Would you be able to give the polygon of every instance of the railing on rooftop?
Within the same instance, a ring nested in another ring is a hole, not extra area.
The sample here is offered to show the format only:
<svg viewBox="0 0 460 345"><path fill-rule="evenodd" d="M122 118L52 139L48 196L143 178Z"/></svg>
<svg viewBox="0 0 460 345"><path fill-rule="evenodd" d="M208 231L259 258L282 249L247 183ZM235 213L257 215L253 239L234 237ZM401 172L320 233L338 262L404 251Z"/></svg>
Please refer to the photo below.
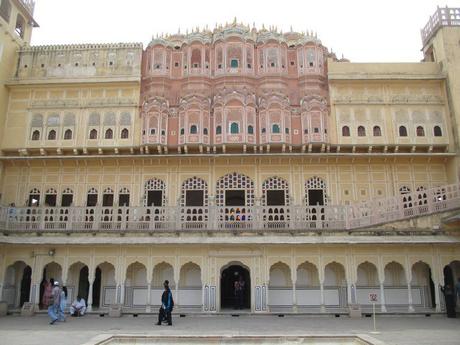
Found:
<svg viewBox="0 0 460 345"><path fill-rule="evenodd" d="M365 228L391 222L409 219L414 217L443 212L460 208L460 183L406 194L389 198L372 200L349 206L257 206L249 207L243 206L221 207L217 206L201 207L4 207L0 208L0 231L15 233L46 232L70 233L99 232L150 232L179 232L202 231L232 232L241 231L258 233L263 232L294 232L332 230L348 230Z"/></svg>
<svg viewBox="0 0 460 345"><path fill-rule="evenodd" d="M428 22L425 26L421 31L422 41L424 45L428 42L430 38L434 35L439 28L447 26L460 26L460 8L455 8L443 7L445 8L438 7L436 11L430 18Z"/></svg>

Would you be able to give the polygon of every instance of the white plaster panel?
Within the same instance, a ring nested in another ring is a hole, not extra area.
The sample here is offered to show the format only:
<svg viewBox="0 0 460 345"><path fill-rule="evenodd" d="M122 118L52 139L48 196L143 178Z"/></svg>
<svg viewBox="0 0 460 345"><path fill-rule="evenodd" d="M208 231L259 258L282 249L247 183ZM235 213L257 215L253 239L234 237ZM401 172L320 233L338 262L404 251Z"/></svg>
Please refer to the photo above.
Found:
<svg viewBox="0 0 460 345"><path fill-rule="evenodd" d="M271 306L291 306L293 301L292 294L293 293L292 289L273 288L269 288L269 303L267 303Z"/></svg>
<svg viewBox="0 0 460 345"><path fill-rule="evenodd" d="M202 289L200 288L181 288L178 293L179 297L179 302L180 306L197 306L201 307L202 303Z"/></svg>
<svg viewBox="0 0 460 345"><path fill-rule="evenodd" d="M297 305L302 306L319 306L321 303L321 292L319 288L317 289L297 289L296 291L297 301Z"/></svg>

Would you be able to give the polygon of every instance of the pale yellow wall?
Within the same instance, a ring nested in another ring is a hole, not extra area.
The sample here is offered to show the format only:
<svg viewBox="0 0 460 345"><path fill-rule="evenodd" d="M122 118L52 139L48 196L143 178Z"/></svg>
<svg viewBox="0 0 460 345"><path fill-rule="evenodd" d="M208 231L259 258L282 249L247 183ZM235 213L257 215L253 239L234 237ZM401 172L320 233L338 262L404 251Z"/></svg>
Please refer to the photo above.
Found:
<svg viewBox="0 0 460 345"><path fill-rule="evenodd" d="M447 76L447 97L450 110L449 114L453 127L454 140L457 152L460 150L460 99L458 96L460 93L460 51L459 47L460 35L460 27L450 26L452 27L442 27L436 33L427 43L423 49L426 53L432 50L434 57L434 61L438 64L440 68ZM460 181L460 158L458 154L457 157L449 162L449 176L451 181Z"/></svg>
<svg viewBox="0 0 460 345"><path fill-rule="evenodd" d="M407 80L403 81L383 80L345 80L341 79L330 81L331 110L330 125L332 143L343 145L422 145L427 146L436 145L445 147L451 143L451 127L443 80ZM407 130L407 137L399 137L399 126L405 126ZM423 126L426 136L416 136L416 130L417 126ZM358 136L357 130L358 126L363 126L366 130L366 135L362 137ZM436 137L433 132L434 126L439 126L442 131L442 137ZM350 137L342 136L342 126L348 126L350 130ZM382 136L373 136L373 126L380 126Z"/></svg>
<svg viewBox="0 0 460 345"><path fill-rule="evenodd" d="M124 158L51 160L47 159L18 160L7 163L3 185L3 204L14 202L19 206L24 205L30 191L34 188L40 189L43 201L45 192L52 187L58 191L58 204L60 204L60 195L64 189L71 188L74 192L74 206L84 206L86 202L86 193L93 187L98 190L100 202L103 190L110 187L115 193L115 205L118 199L118 192L125 187L129 189L133 206L142 205L145 182L152 178L157 178L165 181L169 206L176 205L179 198L181 185L186 179L196 176L205 180L208 184L209 196L215 195L217 180L225 174L235 172L248 175L254 182L256 198L262 196L262 182L271 177L277 176L287 180L294 204L302 204L305 196L305 182L315 175L325 180L330 204L343 204L383 197L399 195L399 188L406 186L413 192L419 187L429 188L447 184L447 175L444 160L435 158L400 158L390 162L383 158L360 159L337 158L337 162L329 162L306 158L271 158L267 157L227 158L138 158L134 159Z"/></svg>
<svg viewBox="0 0 460 345"><path fill-rule="evenodd" d="M22 148L37 149L41 148L54 150L58 148L109 147L127 147L138 146L140 142L141 124L138 113L139 82L120 82L115 83L22 86L11 90L9 101L9 110L6 123L8 129L4 134L2 144L2 150L13 150L17 155L17 150ZM89 119L94 112L100 115L100 125L88 125ZM111 112L115 115L115 125L104 125L104 117ZM130 114L131 125L121 125L120 120L123 113ZM64 117L71 114L75 116L75 125L64 125ZM104 139L104 131L112 127L114 134L114 140ZM56 115L60 118L59 126L48 124L49 117ZM32 126L32 119L37 116L41 116L43 120L43 126ZM89 140L89 131L94 128L98 130L98 140ZM72 140L64 140L64 131L70 128L73 132ZM47 140L50 129L57 131L57 140ZM126 128L130 131L128 139L120 139L122 128ZM32 133L35 129L40 131L40 140L32 141Z"/></svg>

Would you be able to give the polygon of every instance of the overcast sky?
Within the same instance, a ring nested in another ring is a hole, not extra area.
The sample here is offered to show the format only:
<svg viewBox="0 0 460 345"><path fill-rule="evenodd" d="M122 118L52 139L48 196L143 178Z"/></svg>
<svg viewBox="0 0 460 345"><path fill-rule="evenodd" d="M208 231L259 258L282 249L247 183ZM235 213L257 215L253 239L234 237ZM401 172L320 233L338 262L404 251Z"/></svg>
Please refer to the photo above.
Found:
<svg viewBox="0 0 460 345"><path fill-rule="evenodd" d="M153 35L164 33L176 33L179 27L184 32L198 26L214 28L216 23L231 22L236 15L237 20L251 25L255 23L257 27L273 25L284 31L289 31L290 27L295 31L315 30L323 44L334 51L338 57L342 55L354 62L377 62L420 61L422 57L420 31L438 6L446 6L446 0L336 0L256 0L171 0L167 1L143 0L36 0L35 17L40 26L33 34L32 45L51 44L133 42L148 43ZM460 0L447 0L448 7L460 7Z"/></svg>

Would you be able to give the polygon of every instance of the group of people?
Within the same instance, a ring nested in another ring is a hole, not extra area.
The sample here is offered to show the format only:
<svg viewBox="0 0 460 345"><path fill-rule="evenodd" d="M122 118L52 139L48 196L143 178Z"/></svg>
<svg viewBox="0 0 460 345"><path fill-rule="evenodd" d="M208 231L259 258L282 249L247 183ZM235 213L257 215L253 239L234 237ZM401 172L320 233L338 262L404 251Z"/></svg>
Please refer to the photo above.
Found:
<svg viewBox="0 0 460 345"><path fill-rule="evenodd" d="M50 319L50 324L53 325L56 321L60 321L65 322L65 309L67 305L67 301L68 293L66 286L60 286L59 282L52 278L48 281L44 280L44 289L43 293L42 304L43 308L47 308ZM77 297L73 302L70 307L69 312L71 316L83 316L86 311L86 304L85 300L81 296L77 296Z"/></svg>

